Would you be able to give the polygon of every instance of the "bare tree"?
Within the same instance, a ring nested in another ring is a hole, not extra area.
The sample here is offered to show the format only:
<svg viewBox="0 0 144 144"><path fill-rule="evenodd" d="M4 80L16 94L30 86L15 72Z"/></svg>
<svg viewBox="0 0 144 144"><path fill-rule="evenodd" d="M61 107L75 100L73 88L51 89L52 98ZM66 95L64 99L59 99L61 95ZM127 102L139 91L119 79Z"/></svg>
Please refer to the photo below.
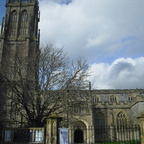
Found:
<svg viewBox="0 0 144 144"><path fill-rule="evenodd" d="M15 56L11 55L14 63L13 67L14 71L13 77L11 77L7 74L1 71L1 75L2 75L8 88L7 91L7 100L11 108L11 111L6 110L9 115L11 122L15 121L15 122L20 124L24 123L24 125L31 126L43 126L45 122L46 117L52 114L68 113L66 112L72 110L73 105L76 104L81 103L82 99L84 100L84 97L78 97L78 92L73 94L69 91L75 90L77 91L86 88L86 82L87 84L86 77L88 76L87 71L88 67L85 60L79 59L74 62L70 62L66 54L64 53L62 48L55 48L51 43L41 47L41 53L37 52L30 56L22 50L20 49L17 50L14 55Z"/></svg>

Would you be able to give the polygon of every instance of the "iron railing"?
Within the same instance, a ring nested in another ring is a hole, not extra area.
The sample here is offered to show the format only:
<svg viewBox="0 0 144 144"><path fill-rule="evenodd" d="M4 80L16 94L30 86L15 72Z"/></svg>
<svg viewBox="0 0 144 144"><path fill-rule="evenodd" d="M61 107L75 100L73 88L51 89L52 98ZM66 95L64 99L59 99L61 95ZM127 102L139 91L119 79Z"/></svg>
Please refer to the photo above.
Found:
<svg viewBox="0 0 144 144"><path fill-rule="evenodd" d="M108 126L90 127L82 127L76 126L71 127L69 131L70 137L70 144L77 144L81 143L86 144L139 144L141 143L140 136L140 129L139 125L124 125L120 126L112 125L114 126L110 125Z"/></svg>
<svg viewBox="0 0 144 144"><path fill-rule="evenodd" d="M3 139L1 143L2 144L27 144L31 143L31 144L35 143L40 144L44 144L44 128L16 128L12 129L8 128L10 129L4 129L3 132Z"/></svg>
<svg viewBox="0 0 144 144"><path fill-rule="evenodd" d="M90 126L89 127L83 126L71 126L69 129L69 144L139 144L141 143L140 136L140 129L139 125L121 125L123 126L117 125L119 126L114 125L110 125L108 126L100 126L96 127ZM45 137L43 136L47 135L45 132L44 128L29 128L27 129L5 129L3 132L3 140L0 144L33 144L35 143L40 144L44 144L45 142Z"/></svg>

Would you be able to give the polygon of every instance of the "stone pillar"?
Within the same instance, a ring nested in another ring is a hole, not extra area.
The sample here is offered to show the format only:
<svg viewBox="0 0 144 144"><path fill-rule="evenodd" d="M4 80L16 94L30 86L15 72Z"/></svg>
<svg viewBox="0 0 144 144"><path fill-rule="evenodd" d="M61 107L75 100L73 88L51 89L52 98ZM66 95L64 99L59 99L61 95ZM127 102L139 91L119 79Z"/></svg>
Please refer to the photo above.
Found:
<svg viewBox="0 0 144 144"><path fill-rule="evenodd" d="M60 123L62 119L62 117L59 117L55 115L51 115L53 116L49 116L46 120L46 144L58 144L59 139L58 132L58 128L60 128Z"/></svg>
<svg viewBox="0 0 144 144"><path fill-rule="evenodd" d="M95 136L94 132L94 128L95 127L91 126L89 128L89 136L90 134L89 141L90 143L93 144L95 143L95 137L93 136Z"/></svg>
<svg viewBox="0 0 144 144"><path fill-rule="evenodd" d="M144 114L139 117L138 118L138 124L140 125L141 135L141 144L144 144Z"/></svg>

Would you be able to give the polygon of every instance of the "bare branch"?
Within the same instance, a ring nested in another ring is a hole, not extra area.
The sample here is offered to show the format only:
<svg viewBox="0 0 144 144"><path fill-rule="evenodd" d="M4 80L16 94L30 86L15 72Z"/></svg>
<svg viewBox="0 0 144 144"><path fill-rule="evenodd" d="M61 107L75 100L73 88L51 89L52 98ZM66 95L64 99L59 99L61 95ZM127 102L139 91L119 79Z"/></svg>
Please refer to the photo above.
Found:
<svg viewBox="0 0 144 144"><path fill-rule="evenodd" d="M64 53L62 48L56 48L51 43L41 47L41 53L35 52L31 57L22 47L17 49L17 51L13 51L13 53L9 52L11 59L11 63L10 67L13 67L13 75L10 77L9 73L5 73L5 68L1 71L1 75L7 87L6 93L7 97L7 103L12 106L13 106L13 110L9 114L8 111L9 107L7 108L7 112L10 116L13 121L17 123L23 123L29 126L41 126L45 123L45 118L50 115L55 113L56 114L66 113L72 109L73 105L82 104L81 101L84 101L84 97L80 98L78 96L79 92L75 93L71 90L78 90L85 89L88 83L86 79L88 75L87 70L88 66L86 63L86 61L80 58L75 62L70 62L66 54ZM15 116L17 112L18 117ZM9 70L12 68L6 68Z"/></svg>

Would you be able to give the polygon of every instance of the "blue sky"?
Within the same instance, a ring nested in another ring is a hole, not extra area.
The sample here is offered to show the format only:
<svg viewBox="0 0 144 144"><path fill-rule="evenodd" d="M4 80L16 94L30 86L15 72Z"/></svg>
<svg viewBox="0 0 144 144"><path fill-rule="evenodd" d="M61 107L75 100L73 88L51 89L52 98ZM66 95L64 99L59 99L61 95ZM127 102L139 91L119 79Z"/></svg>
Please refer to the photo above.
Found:
<svg viewBox="0 0 144 144"><path fill-rule="evenodd" d="M68 54L71 58L83 57L87 60L90 67L91 75L89 79L92 83L94 88L102 89L117 88L144 88L144 67L143 69L144 61L144 16L143 18L144 10L144 0L39 0L41 19L39 26L41 30L41 44L50 42L54 44L59 47L63 47ZM5 0L0 0L0 21L2 18L2 14L4 17L4 6Z"/></svg>
<svg viewBox="0 0 144 144"><path fill-rule="evenodd" d="M5 16L5 5L4 7L5 3L5 0L0 0L0 23L1 25L2 17Z"/></svg>

